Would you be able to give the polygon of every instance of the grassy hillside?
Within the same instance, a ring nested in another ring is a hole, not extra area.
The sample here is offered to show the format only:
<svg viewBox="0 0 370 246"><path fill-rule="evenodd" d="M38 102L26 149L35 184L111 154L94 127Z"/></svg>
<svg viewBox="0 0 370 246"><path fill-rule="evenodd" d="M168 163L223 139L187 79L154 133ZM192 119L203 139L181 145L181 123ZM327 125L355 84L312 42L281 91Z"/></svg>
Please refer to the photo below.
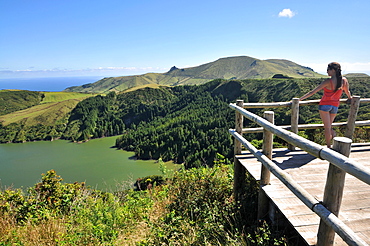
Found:
<svg viewBox="0 0 370 246"><path fill-rule="evenodd" d="M68 115L75 107L77 103L88 97L93 96L91 94L63 92L42 92L44 93L25 91L10 91L8 94L11 99L7 100L7 104L11 103L16 100L16 104L19 104L18 110L13 110L13 112L0 116L0 122L5 126L10 124L19 122L26 126L41 124L46 125L52 125L65 120ZM30 95L38 95L41 100L35 100L32 106L27 103L32 101L28 99ZM28 102L23 104L21 102ZM30 107L24 109L26 106Z"/></svg>
<svg viewBox="0 0 370 246"><path fill-rule="evenodd" d="M347 77L370 77L370 76L365 73L350 73L343 76Z"/></svg>
<svg viewBox="0 0 370 246"><path fill-rule="evenodd" d="M71 92L67 93L68 92L43 92L44 96L44 97L41 103L52 103L65 101L71 99L78 99L76 100L84 99L94 95L89 94L74 92L76 93Z"/></svg>
<svg viewBox="0 0 370 246"><path fill-rule="evenodd" d="M40 124L47 125L52 125L64 118L65 118L68 113L75 107L80 100L74 99L70 99L60 102L50 103L46 103L39 105L37 105L27 109L18 111L2 116L0 116L0 120L4 126L8 125L12 123L20 122L24 125L27 126Z"/></svg>
<svg viewBox="0 0 370 246"><path fill-rule="evenodd" d="M131 92L133 91L142 89L147 88L153 88L158 89L162 86L161 85L155 84L145 84L145 85L133 87L123 91L124 93Z"/></svg>
<svg viewBox="0 0 370 246"><path fill-rule="evenodd" d="M289 77L298 78L310 77L315 78L323 76L306 67L301 66L291 61L274 59L266 60L261 60L246 56L222 58L216 61L194 67L179 69L175 67L171 68L167 73L150 73L142 75L132 76L105 78L94 83L68 88L64 91L92 92L96 93L114 91L118 92L132 87L141 86L147 84L154 84L174 86L179 85L197 85L202 84L214 79L262 79L271 78L276 74L282 74Z"/></svg>
<svg viewBox="0 0 370 246"><path fill-rule="evenodd" d="M7 97L10 100L4 101L4 105L10 105L15 99L21 101L26 101L25 105L29 107L19 107L10 113L0 116L0 143L21 142L39 140L51 140L61 137L66 127L70 113L78 103L88 97L95 96L92 94L61 92L45 92L41 93L37 92L21 91L10 91ZM34 101L31 107L28 103L31 100L28 100L30 94L33 95L40 95L40 100Z"/></svg>
<svg viewBox="0 0 370 246"><path fill-rule="evenodd" d="M29 91L17 90L0 90L0 115L3 115L8 114L13 112L31 107L35 105L37 105L43 100L44 94L40 92Z"/></svg>
<svg viewBox="0 0 370 246"><path fill-rule="evenodd" d="M275 74L283 74L294 78L311 77L322 77L307 67L303 67L295 63L285 60L261 60L245 56L236 57L222 58L214 62L208 63L197 67L182 69L176 69L169 72L166 74L178 77L189 77L193 79L213 79L217 78L228 79L234 78L235 79L263 79L270 78Z"/></svg>

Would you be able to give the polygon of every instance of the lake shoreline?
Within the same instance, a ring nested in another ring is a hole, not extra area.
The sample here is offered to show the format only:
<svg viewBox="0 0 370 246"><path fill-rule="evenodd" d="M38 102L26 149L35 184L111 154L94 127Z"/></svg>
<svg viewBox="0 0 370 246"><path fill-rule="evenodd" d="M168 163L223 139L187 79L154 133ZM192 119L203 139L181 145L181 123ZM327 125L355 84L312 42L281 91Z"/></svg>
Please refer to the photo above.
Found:
<svg viewBox="0 0 370 246"><path fill-rule="evenodd" d="M11 187L15 188L30 187L37 183L41 178L41 174L53 169L68 183L79 182L86 182L87 185L105 191L115 191L123 188L122 183L133 185L136 179L151 175L161 175L160 169L160 165L157 160L138 160L135 156L134 152L128 152L121 149L113 148L116 136L95 139L82 143L77 143L61 139L53 141L38 141L22 143L0 144L0 156L2 156L0 163L0 188ZM173 169L179 165L171 163L165 163L169 169Z"/></svg>

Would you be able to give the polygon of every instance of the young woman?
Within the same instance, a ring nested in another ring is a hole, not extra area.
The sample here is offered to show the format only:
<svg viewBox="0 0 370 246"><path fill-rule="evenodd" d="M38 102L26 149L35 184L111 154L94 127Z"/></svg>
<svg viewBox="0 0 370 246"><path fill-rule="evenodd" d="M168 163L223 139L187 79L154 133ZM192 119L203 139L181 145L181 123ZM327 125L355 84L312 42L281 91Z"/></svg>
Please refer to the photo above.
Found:
<svg viewBox="0 0 370 246"><path fill-rule="evenodd" d="M324 130L326 143L327 147L331 148L331 139L336 135L334 130L332 128L332 124L337 113L340 102L339 101L343 91L344 91L349 99L352 99L351 92L350 94L348 80L341 75L341 68L340 64L336 62L331 62L333 63L328 64L327 73L331 78L324 81L317 87L300 98L301 101L313 95L319 91L323 89L324 90L324 94L319 104L319 113L324 125Z"/></svg>

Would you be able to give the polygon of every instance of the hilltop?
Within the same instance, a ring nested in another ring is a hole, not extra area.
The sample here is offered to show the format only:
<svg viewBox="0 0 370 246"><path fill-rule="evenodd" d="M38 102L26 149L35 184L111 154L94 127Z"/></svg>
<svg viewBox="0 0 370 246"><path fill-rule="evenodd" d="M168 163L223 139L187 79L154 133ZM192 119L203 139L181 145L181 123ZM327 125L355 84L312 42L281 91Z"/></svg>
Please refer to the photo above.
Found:
<svg viewBox="0 0 370 246"><path fill-rule="evenodd" d="M365 73L349 73L344 75L346 77L370 77L370 76Z"/></svg>
<svg viewBox="0 0 370 246"><path fill-rule="evenodd" d="M82 92L105 93L112 91L119 92L130 88L152 84L172 86L181 85L197 85L206 83L214 79L266 79L271 78L276 74L281 74L288 77L297 78L303 78L307 77L314 78L322 77L324 76L315 72L310 68L302 66L291 61L280 59L274 59L262 60L246 56L237 56L233 57L221 58L215 61L194 67L186 68L178 68L174 65L167 73L149 73L141 75L104 78L94 83L87 84L80 86L69 87L64 91L73 92Z"/></svg>

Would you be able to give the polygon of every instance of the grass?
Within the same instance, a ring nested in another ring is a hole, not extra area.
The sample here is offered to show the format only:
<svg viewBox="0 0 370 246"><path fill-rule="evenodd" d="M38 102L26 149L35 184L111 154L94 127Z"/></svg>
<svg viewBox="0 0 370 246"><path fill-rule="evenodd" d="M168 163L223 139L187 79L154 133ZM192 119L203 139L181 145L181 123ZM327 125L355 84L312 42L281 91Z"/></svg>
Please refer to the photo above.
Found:
<svg viewBox="0 0 370 246"><path fill-rule="evenodd" d="M0 94L0 115L3 115L8 114L13 112L31 107L39 104L42 100L43 94L39 92L34 91L18 90L2 90Z"/></svg>
<svg viewBox="0 0 370 246"><path fill-rule="evenodd" d="M134 91L145 88L152 88L157 89L161 87L162 86L164 85L154 84L147 84L145 85L144 85L133 87L123 91L125 93Z"/></svg>
<svg viewBox="0 0 370 246"><path fill-rule="evenodd" d="M27 126L34 125L41 123L44 125L52 125L57 121L62 119L73 109L80 100L75 99L71 99L61 102L51 103L47 103L35 106L27 109L14 112L6 115L0 116L0 120L3 124L5 126L12 123L21 122Z"/></svg>
<svg viewBox="0 0 370 246"><path fill-rule="evenodd" d="M88 97L95 96L94 94L90 94L74 92L44 92L45 97L42 102L43 103L51 103L60 102L71 99L84 99Z"/></svg>
<svg viewBox="0 0 370 246"><path fill-rule="evenodd" d="M19 89L2 89L4 90L0 90L0 93L10 91L23 91Z"/></svg>
<svg viewBox="0 0 370 246"><path fill-rule="evenodd" d="M77 103L88 97L94 96L94 94L89 94L70 92L45 92L45 97L41 104L22 110L21 110L4 115L0 116L0 121L4 126L8 125L12 123L16 123L21 122L27 126L40 124L47 125L52 125L56 122L62 120L73 110Z"/></svg>

